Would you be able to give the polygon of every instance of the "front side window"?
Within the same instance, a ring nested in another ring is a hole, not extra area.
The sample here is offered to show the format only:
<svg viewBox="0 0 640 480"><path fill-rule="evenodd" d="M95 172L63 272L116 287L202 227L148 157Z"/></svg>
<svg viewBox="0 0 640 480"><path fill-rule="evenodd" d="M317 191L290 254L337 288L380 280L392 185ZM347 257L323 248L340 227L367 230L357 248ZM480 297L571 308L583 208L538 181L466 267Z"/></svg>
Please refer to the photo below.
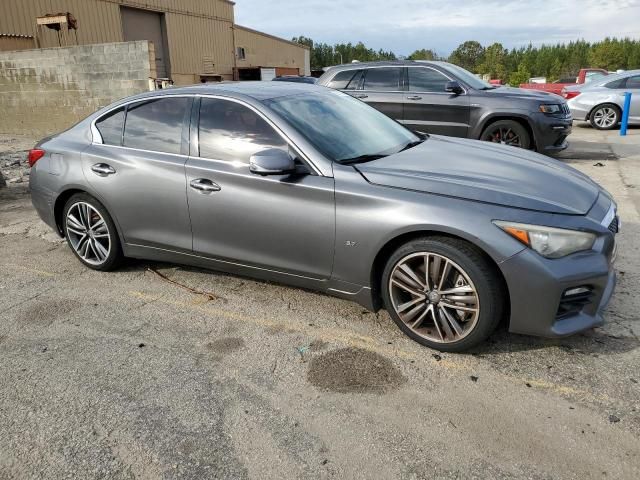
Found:
<svg viewBox="0 0 640 480"><path fill-rule="evenodd" d="M200 110L199 141L200 157L226 161L241 162L249 165L250 156L260 151L271 148L288 149L286 141L259 115L249 108L239 103L222 99L202 98Z"/></svg>
<svg viewBox="0 0 640 480"><path fill-rule="evenodd" d="M124 107L114 110L113 111L96 121L95 125L102 138L103 144L121 146L122 134L125 116L124 113Z"/></svg>
<svg viewBox="0 0 640 480"><path fill-rule="evenodd" d="M124 132L124 146L128 147L173 154L179 154L181 150L182 129L189 112L188 108L191 104L191 98L183 97L157 99L128 106Z"/></svg>
<svg viewBox="0 0 640 480"><path fill-rule="evenodd" d="M631 76L633 77L628 77L626 83L625 88L630 89L640 89L640 76Z"/></svg>
<svg viewBox="0 0 640 480"><path fill-rule="evenodd" d="M382 68L371 68L366 71L365 78L364 89L374 91L400 91L400 82L402 70L401 68L393 67L384 67Z"/></svg>
<svg viewBox="0 0 640 480"><path fill-rule="evenodd" d="M377 110L363 102L343 93L335 91L309 93L279 97L264 102L283 118L325 156L334 161L346 161L366 155L387 155L398 152L409 144L420 140L415 134Z"/></svg>
<svg viewBox="0 0 640 480"><path fill-rule="evenodd" d="M408 71L409 90L417 92L437 92L441 93L445 92L445 87L449 80L449 79L439 72L430 68L420 68L410 67Z"/></svg>

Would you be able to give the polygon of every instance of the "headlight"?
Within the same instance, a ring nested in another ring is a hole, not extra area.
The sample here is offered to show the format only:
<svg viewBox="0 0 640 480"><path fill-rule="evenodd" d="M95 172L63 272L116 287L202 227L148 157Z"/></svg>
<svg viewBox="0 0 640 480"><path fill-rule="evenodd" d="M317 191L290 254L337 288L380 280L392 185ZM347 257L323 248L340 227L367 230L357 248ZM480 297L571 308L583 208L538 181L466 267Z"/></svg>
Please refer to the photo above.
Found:
<svg viewBox="0 0 640 480"><path fill-rule="evenodd" d="M563 257L570 254L592 248L596 238L595 234L587 232L549 227L499 221L493 221L494 224L513 237L543 256L551 259Z"/></svg>
<svg viewBox="0 0 640 480"><path fill-rule="evenodd" d="M539 106L540 113L541 112L547 114L554 114L561 113L561 106L557 104L543 104Z"/></svg>

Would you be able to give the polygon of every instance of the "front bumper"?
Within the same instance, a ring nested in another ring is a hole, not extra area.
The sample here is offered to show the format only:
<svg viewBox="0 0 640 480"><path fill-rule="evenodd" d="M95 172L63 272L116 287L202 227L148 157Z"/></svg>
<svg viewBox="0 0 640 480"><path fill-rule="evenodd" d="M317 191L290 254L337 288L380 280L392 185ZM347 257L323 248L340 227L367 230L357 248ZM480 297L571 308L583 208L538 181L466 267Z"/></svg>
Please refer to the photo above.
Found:
<svg viewBox="0 0 640 480"><path fill-rule="evenodd" d="M537 152L547 154L562 151L568 147L567 137L571 134L572 128L572 116L558 117L541 113L534 113L532 121Z"/></svg>
<svg viewBox="0 0 640 480"><path fill-rule="evenodd" d="M600 245L599 249L576 253L564 258L552 260L546 259L530 249L526 249L501 264L501 268L508 284L511 301L511 311L510 332L547 337L561 337L570 335L604 324L602 313L609 301L615 288L616 276L613 261L615 254L615 240L613 236L599 239ZM591 289L591 294L587 302L579 308L568 313L561 314L560 307L563 295L567 290L585 286Z"/></svg>

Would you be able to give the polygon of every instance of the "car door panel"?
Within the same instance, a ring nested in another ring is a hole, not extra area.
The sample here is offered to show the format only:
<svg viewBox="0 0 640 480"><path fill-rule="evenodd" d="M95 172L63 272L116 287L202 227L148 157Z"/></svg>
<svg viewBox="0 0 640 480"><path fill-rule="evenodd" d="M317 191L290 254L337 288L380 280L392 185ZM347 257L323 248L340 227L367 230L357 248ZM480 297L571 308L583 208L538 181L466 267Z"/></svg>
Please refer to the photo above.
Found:
<svg viewBox="0 0 640 480"><path fill-rule="evenodd" d="M429 67L411 67L407 69L408 89L404 96L404 103L403 124L410 129L429 133L461 137L467 137L469 129L470 106L469 97L466 93L459 95L445 92L444 87L448 79L441 73Z"/></svg>
<svg viewBox="0 0 640 480"><path fill-rule="evenodd" d="M187 184L200 179L214 183L220 188L216 191L205 192L189 187L187 192L193 235L193 251L220 260L318 279L329 278L332 267L335 237L334 178L309 174L302 164L300 171L294 174L261 176L250 172L248 159L251 154L266 148L289 148L285 141L265 119L245 105L225 100L203 98L200 113L200 127L195 129L200 148L193 152L186 165Z"/></svg>
<svg viewBox="0 0 640 480"><path fill-rule="evenodd" d="M364 74L364 83L362 89L352 92L346 92L363 101L393 119L401 122L403 118L403 100L404 102L402 74L403 70L401 67L378 67L365 69Z"/></svg>

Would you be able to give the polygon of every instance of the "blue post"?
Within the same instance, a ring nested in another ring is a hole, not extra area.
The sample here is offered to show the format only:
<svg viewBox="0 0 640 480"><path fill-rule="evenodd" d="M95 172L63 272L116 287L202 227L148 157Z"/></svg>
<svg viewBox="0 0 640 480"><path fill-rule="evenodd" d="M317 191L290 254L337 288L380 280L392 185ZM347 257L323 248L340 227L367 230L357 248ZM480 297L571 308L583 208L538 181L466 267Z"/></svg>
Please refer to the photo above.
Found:
<svg viewBox="0 0 640 480"><path fill-rule="evenodd" d="M625 92L625 96L624 105L622 116L620 132L620 136L626 136L630 109L632 92Z"/></svg>

